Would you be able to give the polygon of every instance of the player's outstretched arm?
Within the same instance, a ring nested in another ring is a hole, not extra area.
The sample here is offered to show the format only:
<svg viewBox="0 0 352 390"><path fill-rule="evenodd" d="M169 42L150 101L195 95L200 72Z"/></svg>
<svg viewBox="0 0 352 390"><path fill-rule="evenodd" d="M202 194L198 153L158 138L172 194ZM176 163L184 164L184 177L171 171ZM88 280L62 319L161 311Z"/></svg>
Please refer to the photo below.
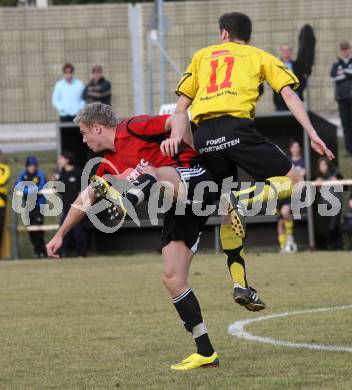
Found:
<svg viewBox="0 0 352 390"><path fill-rule="evenodd" d="M302 101L297 95L291 88L290 86L286 86L281 90L281 94L287 106L297 120L302 126L308 134L310 138L311 142L311 146L318 154L327 156L329 160L336 158L332 152L321 139L318 135L311 122L306 111Z"/></svg>
<svg viewBox="0 0 352 390"><path fill-rule="evenodd" d="M192 146L193 146L193 138L191 129L190 124L190 119L188 114L188 110L192 103L191 99L184 95L180 95L176 106L175 113L175 122L176 120L175 126L176 128L181 127L183 131L183 135L182 137L183 141Z"/></svg>
<svg viewBox="0 0 352 390"><path fill-rule="evenodd" d="M192 102L190 99L183 95L181 95L178 100L175 113L166 123L166 131L171 131L170 137L166 140L162 142L160 146L161 152L165 155L174 156L178 151L178 146L182 140L191 146L193 146L193 141L188 114L188 109Z"/></svg>
<svg viewBox="0 0 352 390"><path fill-rule="evenodd" d="M90 186L79 194L75 201L71 206L69 211L64 221L57 232L54 236L49 242L46 246L48 256L51 257L58 258L59 256L57 253L62 245L63 239L66 234L79 222L84 218L88 209L91 205L96 199L96 197Z"/></svg>

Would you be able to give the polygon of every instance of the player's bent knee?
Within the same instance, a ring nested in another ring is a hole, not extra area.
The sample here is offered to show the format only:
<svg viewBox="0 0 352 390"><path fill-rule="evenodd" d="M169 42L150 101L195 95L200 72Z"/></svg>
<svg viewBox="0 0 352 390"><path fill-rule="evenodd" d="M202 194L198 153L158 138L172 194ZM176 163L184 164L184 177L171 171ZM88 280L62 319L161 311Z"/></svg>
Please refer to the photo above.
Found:
<svg viewBox="0 0 352 390"><path fill-rule="evenodd" d="M180 283L180 282L176 276L168 274L164 274L163 277L163 283L167 289L173 289L179 285Z"/></svg>
<svg viewBox="0 0 352 390"><path fill-rule="evenodd" d="M183 292L183 290L187 287L183 279L175 275L164 274L163 277L163 283L166 288L170 293L173 297Z"/></svg>

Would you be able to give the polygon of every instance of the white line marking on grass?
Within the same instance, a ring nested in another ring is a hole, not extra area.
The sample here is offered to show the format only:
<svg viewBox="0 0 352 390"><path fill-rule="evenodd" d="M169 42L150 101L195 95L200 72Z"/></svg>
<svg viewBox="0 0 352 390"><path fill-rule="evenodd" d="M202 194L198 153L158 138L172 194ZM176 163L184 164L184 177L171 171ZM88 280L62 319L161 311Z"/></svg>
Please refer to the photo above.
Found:
<svg viewBox="0 0 352 390"><path fill-rule="evenodd" d="M268 344L293 348L308 349L313 350L326 351L347 352L352 353L352 347L343 346L325 345L319 344L297 343L281 340L277 340L270 338L253 335L245 330L245 326L251 323L285 317L290 316L310 313L325 312L333 310L343 310L352 308L352 304L349 305L321 308L287 312L265 316L239 321L236 322L229 326L228 331L234 336L244 339Z"/></svg>

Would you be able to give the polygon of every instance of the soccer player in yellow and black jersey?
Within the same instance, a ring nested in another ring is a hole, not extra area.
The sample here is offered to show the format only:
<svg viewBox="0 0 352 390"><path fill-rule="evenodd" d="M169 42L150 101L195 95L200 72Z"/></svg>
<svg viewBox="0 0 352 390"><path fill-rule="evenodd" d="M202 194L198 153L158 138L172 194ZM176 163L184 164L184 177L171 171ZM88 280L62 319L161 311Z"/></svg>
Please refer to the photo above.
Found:
<svg viewBox="0 0 352 390"><path fill-rule="evenodd" d="M230 177L237 181L237 167L241 167L257 181L265 183L260 194L254 196L255 186L243 191L230 192L229 217L224 218L220 232L222 245L234 284L234 300L251 311L257 311L265 308L264 302L259 298L254 289L248 286L246 279L243 243L245 234L243 214L243 207L237 198L243 194L249 196L244 203L248 205L258 200L267 201L277 195L279 199L292 195L292 185L299 181L299 176L292 164L280 149L256 131L253 120L260 86L266 80L276 92L280 93L289 109L311 138L311 147L321 155L325 154L332 160L334 156L317 134L310 121L302 102L293 90L299 86L298 78L279 59L264 51L248 44L251 36L252 26L250 18L245 14L235 12L222 15L219 20L221 43L203 48L194 54L192 61L181 79L176 92L179 98L175 112L186 115L189 107L193 121L198 127L194 134L194 146L202 155L206 165L217 179L219 187L224 179ZM167 154L170 147L181 140L172 136L161 145L162 151Z"/></svg>

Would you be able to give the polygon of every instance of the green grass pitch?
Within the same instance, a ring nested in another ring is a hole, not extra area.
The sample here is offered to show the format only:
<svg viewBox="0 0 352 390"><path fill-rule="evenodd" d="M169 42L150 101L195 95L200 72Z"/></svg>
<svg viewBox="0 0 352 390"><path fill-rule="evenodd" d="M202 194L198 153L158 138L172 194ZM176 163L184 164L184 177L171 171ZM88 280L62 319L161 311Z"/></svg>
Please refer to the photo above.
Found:
<svg viewBox="0 0 352 390"><path fill-rule="evenodd" d="M228 325L238 320L288 311L352 304L352 252L305 253L293 255L263 254L250 253L247 265L250 280L270 308L258 314L250 313L232 302L230 279L223 255L201 254L196 256L191 268L190 283L199 299L212 341L220 357L220 369L202 369L182 373L169 371L169 365L194 352L192 337L185 332L161 282L162 262L158 255L128 256L51 261L0 261L0 389L152 389L244 389L272 390L303 389L352 390L352 353L315 351L267 345L235 338L228 333ZM315 343L352 347L352 309L279 318L252 324L245 329L253 334L300 343Z"/></svg>

